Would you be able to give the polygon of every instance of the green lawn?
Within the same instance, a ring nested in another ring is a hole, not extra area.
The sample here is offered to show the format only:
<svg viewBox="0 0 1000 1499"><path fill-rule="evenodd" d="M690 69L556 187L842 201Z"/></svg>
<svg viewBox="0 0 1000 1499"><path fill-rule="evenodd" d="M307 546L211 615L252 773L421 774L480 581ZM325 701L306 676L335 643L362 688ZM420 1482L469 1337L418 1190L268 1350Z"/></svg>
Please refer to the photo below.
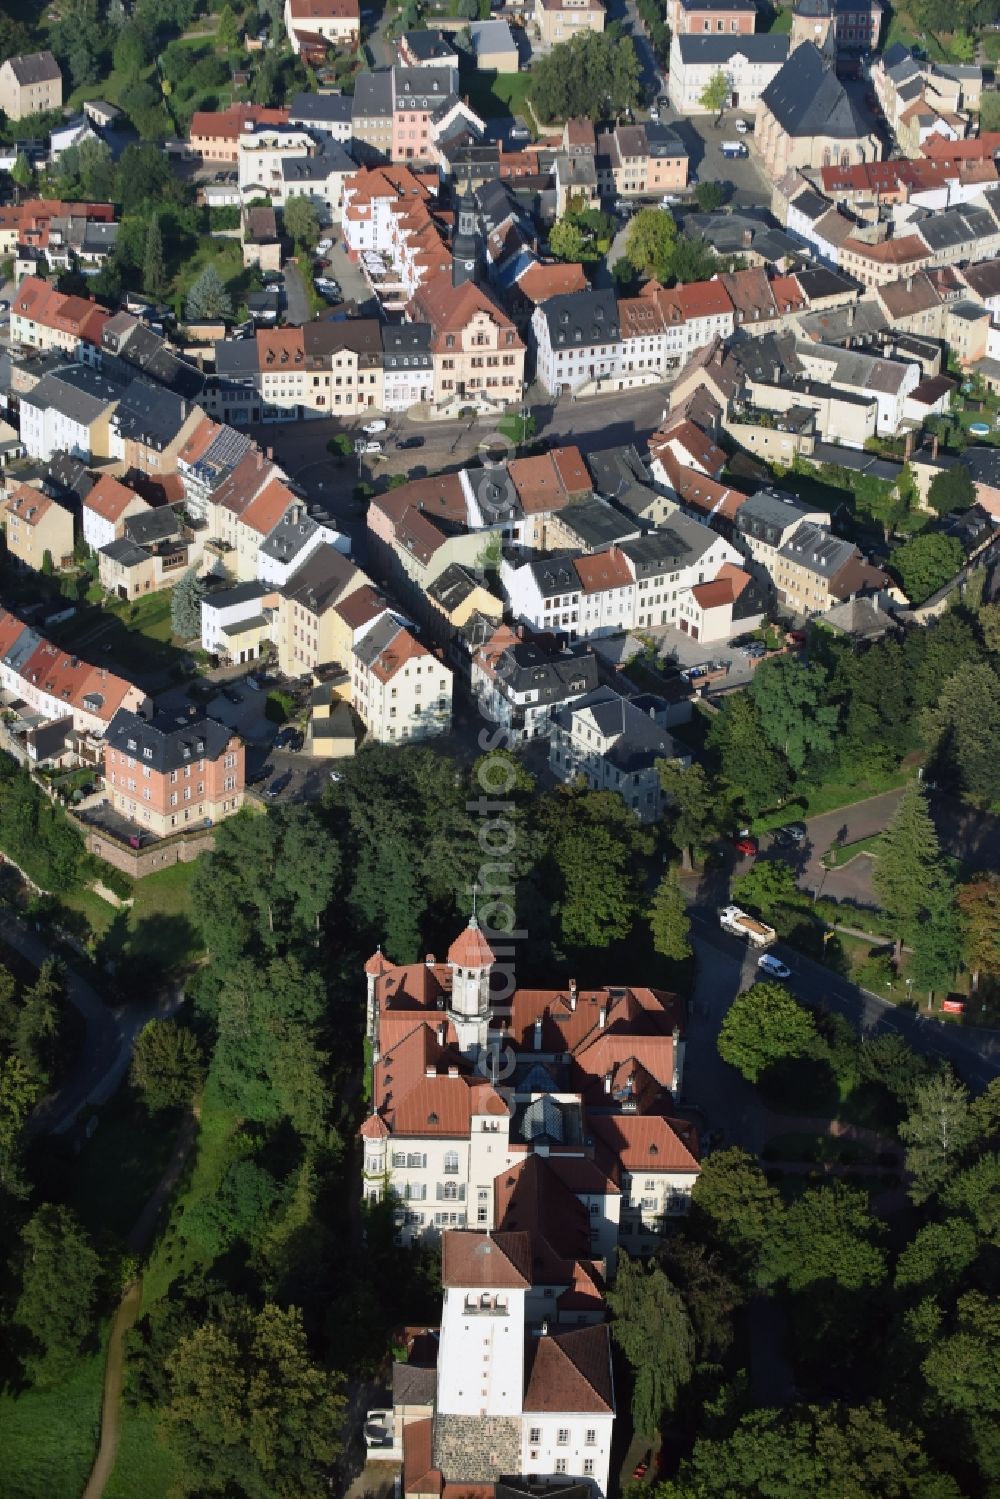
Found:
<svg viewBox="0 0 1000 1499"><path fill-rule="evenodd" d="M753 820L752 831L757 834L779 827L796 817L813 817L849 806L854 803L902 786L910 779L909 771L902 769L890 772L877 772L851 780L833 780L815 788L804 788L796 793L783 808L768 812Z"/></svg>
<svg viewBox="0 0 1000 1499"><path fill-rule="evenodd" d="M100 958L117 960L124 955L148 962L151 974L160 974L195 961L203 949L191 917L190 886L197 865L193 862L174 865L135 882L131 908L114 908L89 888L74 892L62 898L62 905L83 917L96 939L108 939Z"/></svg>
<svg viewBox="0 0 1000 1499"><path fill-rule="evenodd" d="M841 867L860 855L872 852L880 842L881 834L876 834L849 844L833 846L824 856L822 861L825 867L832 869Z"/></svg>
<svg viewBox="0 0 1000 1499"><path fill-rule="evenodd" d="M774 15L772 23L768 29L771 34L781 35L790 33L792 24L792 8L779 8Z"/></svg>
<svg viewBox="0 0 1000 1499"><path fill-rule="evenodd" d="M468 95L471 107L479 114L487 118L506 117L525 113L525 105L530 92L532 80L530 73L504 74L478 70L462 78L462 88ZM526 122L532 124L529 117Z"/></svg>
<svg viewBox="0 0 1000 1499"><path fill-rule="evenodd" d="M94 84L82 85L74 90L65 102L66 106L71 113L79 110L84 102L95 99L100 99L119 106L121 94L133 80L132 75L112 70L106 77ZM152 82L156 87L155 66L151 63L140 76L142 80Z"/></svg>
<svg viewBox="0 0 1000 1499"><path fill-rule="evenodd" d="M185 261L175 277L172 290L174 302L182 301L193 283L208 265L213 264L230 292L235 310L245 301L248 290L257 284L257 272L255 268L243 268L242 250L238 239L218 238L210 234L200 236L197 248Z"/></svg>
<svg viewBox="0 0 1000 1499"><path fill-rule="evenodd" d="M123 1402L120 1442L113 1471L104 1492L105 1499L168 1499L172 1485L179 1475L179 1461L158 1438L154 1416L146 1411L140 1411Z"/></svg>
<svg viewBox="0 0 1000 1499"><path fill-rule="evenodd" d="M98 1437L103 1378L105 1328L101 1328L101 1347L80 1362L67 1380L48 1390L29 1390L17 1396L0 1394L0 1491L5 1499L73 1499L82 1492L93 1463Z"/></svg>

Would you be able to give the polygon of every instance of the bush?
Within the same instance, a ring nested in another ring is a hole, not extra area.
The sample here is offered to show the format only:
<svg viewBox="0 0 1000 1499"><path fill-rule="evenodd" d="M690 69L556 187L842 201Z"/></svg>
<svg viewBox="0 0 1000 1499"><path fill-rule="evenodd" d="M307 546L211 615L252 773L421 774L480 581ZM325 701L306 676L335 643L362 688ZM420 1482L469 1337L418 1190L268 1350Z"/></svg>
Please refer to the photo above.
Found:
<svg viewBox="0 0 1000 1499"><path fill-rule="evenodd" d="M273 691L268 694L265 705L265 715L268 720L280 725L285 723L291 716L294 710L294 700L289 693L278 691Z"/></svg>
<svg viewBox="0 0 1000 1499"><path fill-rule="evenodd" d="M97 880L121 899L126 901L134 896L134 882L127 874L101 859L94 857L93 862L94 874Z"/></svg>

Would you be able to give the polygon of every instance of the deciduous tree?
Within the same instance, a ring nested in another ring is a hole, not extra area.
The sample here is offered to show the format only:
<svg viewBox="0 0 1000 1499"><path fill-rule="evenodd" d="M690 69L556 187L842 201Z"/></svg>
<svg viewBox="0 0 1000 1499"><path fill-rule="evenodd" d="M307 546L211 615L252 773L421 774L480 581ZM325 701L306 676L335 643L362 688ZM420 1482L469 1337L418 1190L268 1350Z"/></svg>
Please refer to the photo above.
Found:
<svg viewBox="0 0 1000 1499"><path fill-rule="evenodd" d="M961 544L957 538L934 532L913 537L891 553L889 565L898 577L904 591L911 602L920 605L958 573L965 559Z"/></svg>
<svg viewBox="0 0 1000 1499"><path fill-rule="evenodd" d="M676 760L658 760L657 767L661 787L668 800L667 814L673 841L681 853L683 869L691 870L693 848L702 844L717 831L720 820L718 802L704 767L695 762L688 765Z"/></svg>
<svg viewBox="0 0 1000 1499"><path fill-rule="evenodd" d="M709 730L707 743L718 759L719 775L729 797L740 807L752 816L778 804L788 791L791 779L787 759L769 743L763 731L760 713L753 699L746 692L727 696Z"/></svg>
<svg viewBox="0 0 1000 1499"><path fill-rule="evenodd" d="M49 1204L42 1206L27 1223L22 1233L21 1287L14 1314L15 1321L29 1333L32 1345L25 1357L26 1368L37 1383L56 1381L74 1364L86 1339L93 1334L101 1261L73 1213L66 1207Z"/></svg>
<svg viewBox="0 0 1000 1499"><path fill-rule="evenodd" d="M145 1025L136 1039L130 1071L131 1083L142 1095L145 1106L152 1113L188 1106L200 1088L204 1075L204 1060L198 1040L189 1028L175 1021L154 1019Z"/></svg>
<svg viewBox="0 0 1000 1499"><path fill-rule="evenodd" d="M681 1296L659 1266L631 1258L622 1252L619 1256L614 1288L608 1292L608 1303L613 1313L612 1335L633 1369L632 1418L636 1432L651 1438L658 1433L663 1416L674 1409L679 1395L693 1376L696 1339Z"/></svg>
<svg viewBox="0 0 1000 1499"><path fill-rule="evenodd" d="M676 874L668 870L659 883L650 913L650 926L655 950L663 956L675 962L682 962L691 956L690 931L690 920L687 914L685 898Z"/></svg>
<svg viewBox="0 0 1000 1499"><path fill-rule="evenodd" d="M313 1362L308 1349L300 1310L267 1304L258 1313L245 1308L231 1309L226 1317L205 1322L181 1340L168 1359L169 1395L160 1420L172 1447L181 1454L177 1487L184 1495L238 1493L253 1499L324 1499L328 1492L328 1472L339 1448L344 1403L339 1379Z"/></svg>
<svg viewBox="0 0 1000 1499"><path fill-rule="evenodd" d="M975 1119L971 1112L968 1091L952 1072L943 1070L917 1086L911 1110L899 1128L900 1137L906 1146L906 1167L911 1176L910 1195L918 1203L926 1201L946 1184L975 1138L977 1131Z"/></svg>
<svg viewBox="0 0 1000 1499"><path fill-rule="evenodd" d="M293 196L287 202L283 211L284 228L296 245L311 250L319 240L320 234L319 220L315 207L309 199L303 196Z"/></svg>
<svg viewBox="0 0 1000 1499"><path fill-rule="evenodd" d="M749 1081L756 1083L771 1066L791 1058L809 1056L816 1051L818 1036L812 1014L779 983L766 982L757 984L734 1000L724 1018L719 1032L718 1047L720 1055Z"/></svg>
<svg viewBox="0 0 1000 1499"><path fill-rule="evenodd" d="M143 287L147 295L158 300L165 294L167 287L167 280L162 238L158 214L153 214L150 219L147 231L143 267Z"/></svg>
<svg viewBox="0 0 1000 1499"><path fill-rule="evenodd" d="M729 101L731 89L729 80L726 74L720 69L713 74L704 87L699 97L699 102L703 109L716 115L716 123L721 119L723 112Z"/></svg>
<svg viewBox="0 0 1000 1499"><path fill-rule="evenodd" d="M781 860L757 860L745 874L732 881L732 893L735 900L751 907L769 920L779 906L794 904L799 897L795 873L791 866Z"/></svg>
<svg viewBox="0 0 1000 1499"><path fill-rule="evenodd" d="M769 1182L754 1158L738 1146L713 1152L704 1158L692 1195L691 1229L696 1235L719 1248L744 1285L754 1288L759 1282L761 1254L769 1237L780 1230L780 1221L784 1210L780 1194Z"/></svg>
<svg viewBox="0 0 1000 1499"><path fill-rule="evenodd" d="M928 502L939 515L943 516L958 510L969 509L975 502L976 491L968 470L960 463L955 463L936 474L928 489Z"/></svg>
<svg viewBox="0 0 1000 1499"><path fill-rule="evenodd" d="M964 664L946 681L936 702L927 710L925 731L928 744L934 757L935 773L939 779L952 783L956 790L984 805L989 805L1000 796L1000 765L995 749L1000 733L1000 679L990 664L979 661Z"/></svg>
<svg viewBox="0 0 1000 1499"><path fill-rule="evenodd" d="M663 209L643 208L632 218L626 237L626 254L629 261L640 270L662 281L670 281L677 238L677 229L673 217Z"/></svg>
<svg viewBox="0 0 1000 1499"><path fill-rule="evenodd" d="M763 662L755 673L749 692L757 709L762 732L774 750L782 754L795 771L800 772L810 756L828 754L833 747L839 716L837 708L828 702L824 677L818 669L806 667L798 657L785 657Z"/></svg>

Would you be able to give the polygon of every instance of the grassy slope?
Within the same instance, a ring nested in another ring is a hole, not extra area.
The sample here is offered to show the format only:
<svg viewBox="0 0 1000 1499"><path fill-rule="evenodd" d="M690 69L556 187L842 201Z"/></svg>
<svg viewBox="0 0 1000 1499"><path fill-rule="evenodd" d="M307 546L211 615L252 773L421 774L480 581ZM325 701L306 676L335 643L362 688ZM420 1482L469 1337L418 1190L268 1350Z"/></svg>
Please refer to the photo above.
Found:
<svg viewBox="0 0 1000 1499"><path fill-rule="evenodd" d="M105 1327L101 1329L101 1348L80 1362L69 1378L53 1388L42 1391L30 1390L17 1397L7 1394L0 1396L0 1491L6 1499L68 1499L81 1493L92 1465L97 1444L103 1376Z"/></svg>

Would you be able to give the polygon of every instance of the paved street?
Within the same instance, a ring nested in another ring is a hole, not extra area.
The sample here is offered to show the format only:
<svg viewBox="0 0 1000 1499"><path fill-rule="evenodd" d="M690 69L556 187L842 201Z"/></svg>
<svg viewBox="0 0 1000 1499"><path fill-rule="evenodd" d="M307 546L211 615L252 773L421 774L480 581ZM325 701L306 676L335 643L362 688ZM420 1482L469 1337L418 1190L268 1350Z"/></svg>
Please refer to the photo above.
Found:
<svg viewBox="0 0 1000 1499"><path fill-rule="evenodd" d="M285 318L288 325L298 326L309 322L312 316L310 306L298 267L290 262L284 266L284 281L286 300Z"/></svg>
<svg viewBox="0 0 1000 1499"><path fill-rule="evenodd" d="M33 1111L27 1126L27 1134L59 1134L70 1128L84 1108L102 1106L115 1094L127 1070L136 1036L151 1018L167 1018L178 1011L185 997L179 983L158 999L147 998L143 1003L111 1009L88 981L67 967L66 980L68 999L84 1020L85 1030L83 1044L73 1073L56 1092L42 1099ZM55 953L23 921L7 911L0 916L0 932L5 943L38 967Z"/></svg>

